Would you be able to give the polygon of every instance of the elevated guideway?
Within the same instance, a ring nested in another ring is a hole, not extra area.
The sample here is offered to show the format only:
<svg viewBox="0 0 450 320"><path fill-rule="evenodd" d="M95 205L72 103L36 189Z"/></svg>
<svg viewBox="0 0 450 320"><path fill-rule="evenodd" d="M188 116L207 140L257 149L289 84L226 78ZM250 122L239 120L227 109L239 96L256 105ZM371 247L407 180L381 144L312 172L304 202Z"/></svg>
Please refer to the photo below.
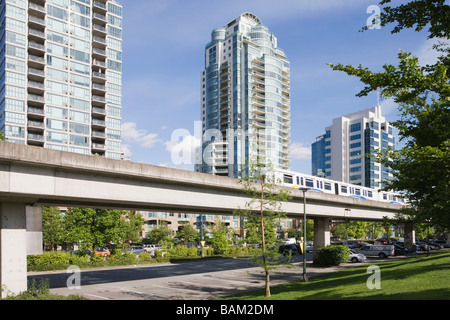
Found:
<svg viewBox="0 0 450 320"><path fill-rule="evenodd" d="M39 205L136 210L149 210L219 214L231 214L238 208L243 208L250 199L243 193L242 186L237 179L187 171L127 161L109 159L5 142L0 143L0 286L5 285L10 292L18 292L26 290L26 255L39 253L42 249L41 219ZM379 202L309 191L306 195L307 201L306 210L308 218L314 218L317 237L315 244L326 245L329 238L328 220L333 219L381 220L385 216L391 217L401 209L401 205ZM292 200L285 204L283 208L289 217L303 217L303 191L291 189Z"/></svg>

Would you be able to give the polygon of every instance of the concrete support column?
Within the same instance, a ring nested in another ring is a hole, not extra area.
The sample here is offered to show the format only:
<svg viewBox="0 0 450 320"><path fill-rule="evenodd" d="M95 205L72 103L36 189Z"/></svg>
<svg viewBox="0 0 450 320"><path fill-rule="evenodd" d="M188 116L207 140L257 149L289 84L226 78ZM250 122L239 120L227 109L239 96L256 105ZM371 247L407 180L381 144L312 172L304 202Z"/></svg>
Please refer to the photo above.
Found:
<svg viewBox="0 0 450 320"><path fill-rule="evenodd" d="M23 203L7 202L0 202L0 286L2 290L1 296L5 298L7 294L17 294L27 290L27 262L26 243L27 239L26 232L26 205Z"/></svg>
<svg viewBox="0 0 450 320"><path fill-rule="evenodd" d="M314 248L313 261L316 262L318 254L317 255L317 250L331 244L330 235L330 220L327 216L323 218L314 218Z"/></svg>
<svg viewBox="0 0 450 320"><path fill-rule="evenodd" d="M414 228L413 223L405 223L404 230L405 230L404 241L404 246L409 250L415 250L415 232Z"/></svg>

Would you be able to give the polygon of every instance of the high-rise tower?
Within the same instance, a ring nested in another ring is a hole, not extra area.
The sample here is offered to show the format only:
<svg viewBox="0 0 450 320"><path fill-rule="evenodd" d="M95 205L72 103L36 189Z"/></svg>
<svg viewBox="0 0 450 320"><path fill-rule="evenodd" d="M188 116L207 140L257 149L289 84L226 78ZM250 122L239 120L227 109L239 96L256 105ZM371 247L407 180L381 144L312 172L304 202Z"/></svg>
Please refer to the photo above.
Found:
<svg viewBox="0 0 450 320"><path fill-rule="evenodd" d="M255 14L245 13L221 28L212 31L212 41L205 46L205 69L201 74L201 110L203 139L202 152L202 164L196 166L196 170L208 173L237 177L245 175L246 164L258 161L274 168L290 169L290 65L284 52L277 45L277 39Z"/></svg>
<svg viewBox="0 0 450 320"><path fill-rule="evenodd" d="M312 174L320 176L323 175L330 179L373 188L377 188L384 187L386 182L392 178L392 174L387 167L377 162L372 158L368 156L378 150L386 150L390 147L394 147L394 139L392 131L393 127L386 120L381 114L381 106L376 106L334 119L331 126L325 128L325 134L317 138L316 142L312 144Z"/></svg>
<svg viewBox="0 0 450 320"><path fill-rule="evenodd" d="M1 55L0 129L4 132L8 141L85 154L96 154L117 159L121 159L121 89L122 67L122 5L116 0L1 0Z"/></svg>

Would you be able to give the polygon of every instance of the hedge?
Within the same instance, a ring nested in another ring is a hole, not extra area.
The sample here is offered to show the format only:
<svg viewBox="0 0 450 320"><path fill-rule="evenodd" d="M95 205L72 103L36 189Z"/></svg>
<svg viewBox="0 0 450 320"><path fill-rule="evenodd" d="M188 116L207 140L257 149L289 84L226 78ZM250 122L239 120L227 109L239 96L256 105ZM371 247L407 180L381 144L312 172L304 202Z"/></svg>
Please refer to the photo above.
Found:
<svg viewBox="0 0 450 320"><path fill-rule="evenodd" d="M76 265L82 268L123 265L142 264L160 262L167 262L171 259L175 259L179 258L186 259L195 259L202 256L202 252L194 246L188 248L185 246L176 246L166 251L156 250L153 257L148 253L143 252L138 256L129 252L123 252L119 250L114 251L111 255L106 257L94 255L80 254L72 254L68 252L45 252L41 255L32 255L27 257L27 267L28 271L64 270L71 265ZM219 256L245 256L254 248L240 247L233 247L228 248L225 253ZM215 255L213 247L203 248L203 257L214 257Z"/></svg>
<svg viewBox="0 0 450 320"><path fill-rule="evenodd" d="M350 252L348 246L333 245L329 245L325 247L318 249L317 264L321 266L335 266L348 261Z"/></svg>

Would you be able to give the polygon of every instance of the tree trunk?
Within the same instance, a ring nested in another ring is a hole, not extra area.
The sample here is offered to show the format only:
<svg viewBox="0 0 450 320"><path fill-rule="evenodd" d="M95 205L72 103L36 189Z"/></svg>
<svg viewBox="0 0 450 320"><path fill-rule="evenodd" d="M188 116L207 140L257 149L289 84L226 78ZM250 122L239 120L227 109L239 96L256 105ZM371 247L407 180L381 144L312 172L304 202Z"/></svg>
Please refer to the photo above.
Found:
<svg viewBox="0 0 450 320"><path fill-rule="evenodd" d="M265 293L265 297L270 297L271 295L270 291L270 287L269 270L266 269L265 271L266 273L266 280Z"/></svg>

